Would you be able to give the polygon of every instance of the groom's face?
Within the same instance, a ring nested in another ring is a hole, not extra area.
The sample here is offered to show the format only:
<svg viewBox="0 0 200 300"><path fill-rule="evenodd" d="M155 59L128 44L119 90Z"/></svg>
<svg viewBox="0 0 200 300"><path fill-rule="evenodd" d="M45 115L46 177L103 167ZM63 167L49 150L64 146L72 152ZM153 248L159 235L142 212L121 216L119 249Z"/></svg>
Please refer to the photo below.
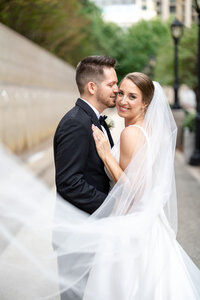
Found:
<svg viewBox="0 0 200 300"><path fill-rule="evenodd" d="M96 97L97 101L101 104L103 109L111 107L115 107L116 96L117 96L118 91L117 80L117 76L115 71L114 68L104 68L104 78L97 86Z"/></svg>

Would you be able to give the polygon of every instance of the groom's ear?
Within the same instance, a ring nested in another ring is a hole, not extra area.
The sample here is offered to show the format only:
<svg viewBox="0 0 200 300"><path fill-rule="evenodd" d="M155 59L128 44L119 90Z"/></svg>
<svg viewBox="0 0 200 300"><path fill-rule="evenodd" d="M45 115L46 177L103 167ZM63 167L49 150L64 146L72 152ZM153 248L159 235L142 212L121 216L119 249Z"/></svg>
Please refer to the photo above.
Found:
<svg viewBox="0 0 200 300"><path fill-rule="evenodd" d="M88 81L87 85L86 89L87 88L90 95L94 95L96 91L96 84L93 82L89 82Z"/></svg>

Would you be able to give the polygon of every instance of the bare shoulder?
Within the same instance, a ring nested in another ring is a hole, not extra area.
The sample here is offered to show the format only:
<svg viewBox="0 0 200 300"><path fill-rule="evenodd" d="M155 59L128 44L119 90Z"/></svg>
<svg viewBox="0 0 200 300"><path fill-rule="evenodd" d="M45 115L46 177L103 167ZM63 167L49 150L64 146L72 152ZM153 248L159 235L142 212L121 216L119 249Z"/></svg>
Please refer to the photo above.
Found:
<svg viewBox="0 0 200 300"><path fill-rule="evenodd" d="M128 126L126 127L125 127L121 134L120 139L121 143L125 144L127 143L131 143L131 142L136 140L141 134L141 129L135 126Z"/></svg>
<svg viewBox="0 0 200 300"><path fill-rule="evenodd" d="M141 139L141 135L142 135L141 129L135 126L127 126L122 132L120 138L120 165L123 170L126 168L131 160L133 154L136 150L138 147L138 143Z"/></svg>

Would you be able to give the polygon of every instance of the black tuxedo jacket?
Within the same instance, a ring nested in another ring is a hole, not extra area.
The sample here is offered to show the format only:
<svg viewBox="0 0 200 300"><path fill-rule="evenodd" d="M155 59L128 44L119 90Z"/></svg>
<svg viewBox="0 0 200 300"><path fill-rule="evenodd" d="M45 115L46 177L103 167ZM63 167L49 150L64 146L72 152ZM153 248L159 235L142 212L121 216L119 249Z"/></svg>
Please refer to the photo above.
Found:
<svg viewBox="0 0 200 300"><path fill-rule="evenodd" d="M100 206L108 194L109 188L109 180L105 172L103 163L97 153L92 133L92 124L96 125L99 129L103 130L95 113L89 105L80 99L78 99L74 108L71 109L61 120L57 128L54 138L54 155L56 174L56 181L57 191L63 198L79 208L91 214ZM110 135L110 143L114 144Z"/></svg>

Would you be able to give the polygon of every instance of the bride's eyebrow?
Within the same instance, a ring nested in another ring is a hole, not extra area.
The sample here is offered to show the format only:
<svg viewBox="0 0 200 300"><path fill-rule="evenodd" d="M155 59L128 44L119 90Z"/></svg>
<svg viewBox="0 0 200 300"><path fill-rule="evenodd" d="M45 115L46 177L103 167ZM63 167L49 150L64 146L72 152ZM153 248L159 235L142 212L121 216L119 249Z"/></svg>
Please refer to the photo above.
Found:
<svg viewBox="0 0 200 300"><path fill-rule="evenodd" d="M133 92L128 92L127 94L135 96L138 96L138 94ZM124 89L123 91L119 86L119 91L124 93Z"/></svg>
<svg viewBox="0 0 200 300"><path fill-rule="evenodd" d="M138 94L137 93L129 92L129 95L138 96Z"/></svg>

